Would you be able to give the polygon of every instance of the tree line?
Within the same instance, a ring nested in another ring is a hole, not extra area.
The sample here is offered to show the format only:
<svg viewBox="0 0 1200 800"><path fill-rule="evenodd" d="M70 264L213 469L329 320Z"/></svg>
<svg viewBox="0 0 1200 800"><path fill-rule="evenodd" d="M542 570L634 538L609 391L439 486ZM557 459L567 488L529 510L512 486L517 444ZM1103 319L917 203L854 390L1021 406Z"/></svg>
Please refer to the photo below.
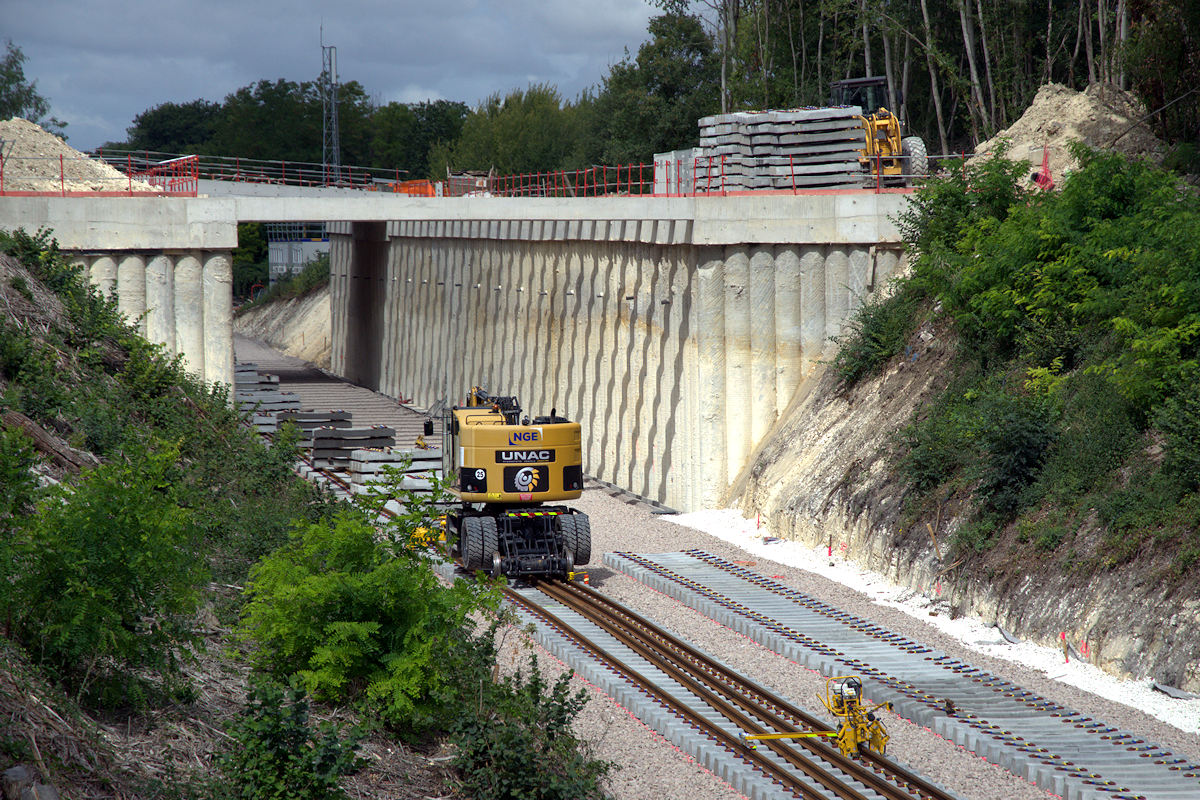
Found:
<svg viewBox="0 0 1200 800"><path fill-rule="evenodd" d="M1135 92L1148 108L1151 128L1195 165L1200 138L1200 5L1186 0L962 0L937 4L922 0L652 0L662 13L650 20L648 40L611 67L595 86L570 99L549 83L495 93L472 108L455 101L375 104L356 80L341 85L339 111L343 163L406 170L414 177L444 178L447 170L492 170L504 174L650 161L654 153L696 146L700 116L730 111L827 105L833 80L870 75L887 76L889 104L912 134L923 136L932 152L952 153L967 150L1015 122L1044 83L1057 82L1078 89L1103 81ZM126 141L110 147L320 162L322 109L319 82L262 81L213 102L165 103L136 116Z"/></svg>

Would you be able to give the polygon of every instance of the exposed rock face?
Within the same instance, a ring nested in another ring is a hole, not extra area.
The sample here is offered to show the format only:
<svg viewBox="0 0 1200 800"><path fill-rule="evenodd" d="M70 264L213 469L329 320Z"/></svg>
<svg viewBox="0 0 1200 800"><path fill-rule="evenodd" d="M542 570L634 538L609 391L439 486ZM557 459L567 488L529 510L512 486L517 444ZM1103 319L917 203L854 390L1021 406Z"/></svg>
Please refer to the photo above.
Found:
<svg viewBox="0 0 1200 800"><path fill-rule="evenodd" d="M326 287L301 297L273 302L238 314L234 321L235 332L264 342L288 355L301 358L327 370L330 365L330 290Z"/></svg>
<svg viewBox="0 0 1200 800"><path fill-rule="evenodd" d="M891 439L921 405L934 397L948 380L952 349L948 336L927 324L912 338L908 351L891 362L883 375L840 393L835 375L821 368L809 378L732 488L729 496L749 517L760 512L777 535L819 546L830 545L865 567L888 575L896 582L950 603L956 613L971 615L1044 645L1057 646L1062 632L1076 649L1086 649L1090 662L1122 677L1147 677L1197 693L1200 684L1200 599L1195 586L1169 586L1159 578L1165 565L1148 558L1103 573L1073 565L1088 563L1102 537L1080 532L1072 552L1040 555L1008 534L988 556L973 560L969 570L951 554L952 537L960 521L952 512L905 516L906 489L892 474Z"/></svg>

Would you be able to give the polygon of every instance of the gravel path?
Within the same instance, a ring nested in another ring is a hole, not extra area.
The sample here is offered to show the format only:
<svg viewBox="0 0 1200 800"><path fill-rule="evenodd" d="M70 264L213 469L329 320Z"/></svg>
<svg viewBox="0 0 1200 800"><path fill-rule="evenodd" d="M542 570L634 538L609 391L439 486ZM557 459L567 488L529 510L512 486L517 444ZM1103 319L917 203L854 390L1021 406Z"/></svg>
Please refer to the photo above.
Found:
<svg viewBox="0 0 1200 800"><path fill-rule="evenodd" d="M593 541L591 584L756 680L812 711L821 709L816 697L825 685L822 675L780 656L662 594L599 565L603 552L618 550L648 553L700 548L731 560L754 560L753 569L778 577L797 589L1017 683L1048 698L1145 737L1189 759L1200 762L1200 736L1184 732L1136 710L1051 680L1040 672L971 651L934 628L897 610L874 604L863 594L814 574L752 556L720 539L664 520L645 505L629 503L606 488L590 483L582 498L571 503L591 517ZM577 733L593 744L595 755L619 765L609 786L616 800L660 800L664 798L723 800L742 796L687 757L598 690L575 677L576 685L587 688L592 698L577 720ZM1056 797L923 728L887 714L890 757L913 766L933 780L971 800L1031 800ZM502 651L502 667L507 670L527 665L530 651L538 655L541 670L552 680L566 669L563 664L521 635L510 635Z"/></svg>

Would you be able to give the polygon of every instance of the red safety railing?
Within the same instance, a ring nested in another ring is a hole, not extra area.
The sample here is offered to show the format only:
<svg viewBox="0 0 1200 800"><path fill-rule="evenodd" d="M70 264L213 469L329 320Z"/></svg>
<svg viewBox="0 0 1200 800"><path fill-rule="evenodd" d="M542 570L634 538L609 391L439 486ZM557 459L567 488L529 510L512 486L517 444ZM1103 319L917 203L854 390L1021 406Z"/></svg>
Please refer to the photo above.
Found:
<svg viewBox="0 0 1200 800"><path fill-rule="evenodd" d="M84 154L72 155L63 153L57 156L0 156L0 196L153 196L157 195L195 197L198 190L198 176L195 156L177 158L167 162L151 163L127 159L124 164L116 165L106 160L109 165L118 167L117 171L105 174L106 170L97 170L94 158Z"/></svg>
<svg viewBox="0 0 1200 800"><path fill-rule="evenodd" d="M127 170L127 175L145 182L170 194L196 195L198 191L199 169L199 159L197 155L179 157L155 164L140 170L134 170L130 164Z"/></svg>
<svg viewBox="0 0 1200 800"><path fill-rule="evenodd" d="M473 177L469 190L455 191L454 183L448 184L448 195L524 197L706 196L771 192L794 194L852 192L897 193L912 192L913 179L903 174L884 175L882 159L872 171L848 172L842 167L831 165L828 173L813 171L810 163L799 163L790 155L784 164L779 156L770 161L720 155L677 159L659 159L654 162L613 166L593 166L585 169L527 173L490 177Z"/></svg>
<svg viewBox="0 0 1200 800"><path fill-rule="evenodd" d="M337 187L429 197L495 196L560 198L642 196L675 197L745 194L766 192L798 194L872 191L878 193L909 192L913 181L904 175L883 176L882 161L872 170L859 173L832 166L826 175L809 162L797 163L794 157L758 160L744 156L707 156L659 159L652 163L597 165L581 169L523 173L499 176L469 173L448 176L447 181L404 180L404 170L344 166L336 169L317 163L197 155L181 156L153 152L104 150L93 155L123 172L121 179L105 179L105 185L85 192L67 188L72 178L69 158L58 157L58 187L36 191L12 190L6 185L5 162L0 158L0 194L122 195L144 193L195 197L200 179L322 187ZM74 178L95 186L99 180Z"/></svg>
<svg viewBox="0 0 1200 800"><path fill-rule="evenodd" d="M409 193L397 186L408 182L407 170L374 168L349 165L334 167L322 163L203 155L187 157L196 159L196 174L198 179L311 187L335 187L374 191L393 191ZM182 156L152 151L136 151L105 149L94 152L96 156L124 171L130 162L135 169L144 169L143 165L156 165L176 160Z"/></svg>

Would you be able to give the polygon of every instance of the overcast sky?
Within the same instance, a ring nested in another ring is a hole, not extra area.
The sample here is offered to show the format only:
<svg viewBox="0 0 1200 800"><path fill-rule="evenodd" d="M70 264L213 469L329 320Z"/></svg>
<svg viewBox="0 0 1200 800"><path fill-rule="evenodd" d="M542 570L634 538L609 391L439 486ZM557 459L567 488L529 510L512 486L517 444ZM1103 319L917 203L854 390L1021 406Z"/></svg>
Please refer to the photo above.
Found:
<svg viewBox="0 0 1200 800"><path fill-rule="evenodd" d="M432 99L460 100L473 106L488 95L541 82L555 85L566 98L598 83L627 48L632 54L647 37L646 24L656 10L645 0L346 0L326 3L278 0L0 0L0 40L10 39L25 52L25 75L51 103L51 115L68 122L67 137L74 148L88 151L105 142L122 140L135 115L164 102L186 102L201 98L219 103L231 91L263 79L316 80L321 70L320 28L323 23L325 42L336 46L340 81L358 80L375 102L415 102Z"/></svg>

